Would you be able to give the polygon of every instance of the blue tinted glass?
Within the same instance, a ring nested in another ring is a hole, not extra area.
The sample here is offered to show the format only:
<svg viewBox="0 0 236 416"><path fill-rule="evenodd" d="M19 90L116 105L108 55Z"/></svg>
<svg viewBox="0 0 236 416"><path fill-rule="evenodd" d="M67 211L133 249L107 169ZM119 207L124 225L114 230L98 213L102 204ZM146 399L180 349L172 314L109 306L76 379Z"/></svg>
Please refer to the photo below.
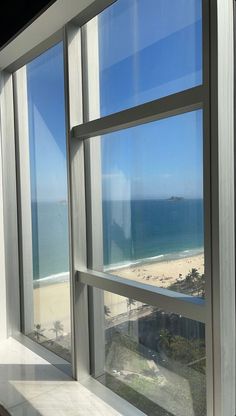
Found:
<svg viewBox="0 0 236 416"><path fill-rule="evenodd" d="M67 212L67 182L65 126L63 54L62 44L59 44L27 65L29 124L31 181L31 191L33 216L34 256L34 278L42 278L52 274L60 273L69 269L68 258L68 235ZM58 215L56 215L56 205L57 203ZM62 214L64 209L66 215Z"/></svg>
<svg viewBox="0 0 236 416"><path fill-rule="evenodd" d="M119 0L101 13L98 19L99 47L100 99L100 109L101 115L105 115L196 86L202 83L202 0ZM95 45L89 45L92 49Z"/></svg>
<svg viewBox="0 0 236 416"><path fill-rule="evenodd" d="M104 292L104 341L105 347L103 353L96 356L101 360L96 364L98 369L97 380L134 405L148 416L206 416L206 378L205 374L206 364L205 335L205 327L202 323L188 319L173 313L166 313L159 309L143 303L108 292Z"/></svg>
<svg viewBox="0 0 236 416"><path fill-rule="evenodd" d="M33 269L34 326L30 335L36 340L65 358L70 360L70 306L69 283L69 249L68 226L67 181L66 144L65 115L64 88L63 46L61 42L35 59L26 66L28 102L30 161L31 198Z"/></svg>
<svg viewBox="0 0 236 416"><path fill-rule="evenodd" d="M104 268L118 275L145 283L196 296L204 296L205 290L204 263L203 180L203 152L202 111L198 110L102 136L101 149L103 228L103 238Z"/></svg>

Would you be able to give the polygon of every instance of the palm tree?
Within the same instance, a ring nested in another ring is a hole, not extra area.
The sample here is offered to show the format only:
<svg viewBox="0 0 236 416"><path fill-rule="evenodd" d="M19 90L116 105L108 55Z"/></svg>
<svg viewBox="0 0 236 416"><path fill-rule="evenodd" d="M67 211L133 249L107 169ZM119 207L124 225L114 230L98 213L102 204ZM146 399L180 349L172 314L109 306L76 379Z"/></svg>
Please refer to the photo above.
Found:
<svg viewBox="0 0 236 416"><path fill-rule="evenodd" d="M186 277L186 280L190 282L194 282L194 281L198 280L199 276L200 276L198 270L196 268L192 268L191 272L188 273Z"/></svg>
<svg viewBox="0 0 236 416"><path fill-rule="evenodd" d="M206 281L205 274L202 274L200 280L200 285L199 292L198 294L203 298L205 298L205 289Z"/></svg>
<svg viewBox="0 0 236 416"><path fill-rule="evenodd" d="M41 328L41 324L36 324L35 326L34 333L35 338L36 336L36 341L39 342L40 340L40 336L43 336L43 332L46 330Z"/></svg>
<svg viewBox="0 0 236 416"><path fill-rule="evenodd" d="M192 268L191 273L190 271L186 277L186 282L187 282L190 289L195 291L196 289L199 293L199 285L201 277L198 271L198 269L194 268Z"/></svg>
<svg viewBox="0 0 236 416"><path fill-rule="evenodd" d="M160 332L159 337L159 344L161 348L168 351L170 349L171 343L173 338L170 332L166 329L162 329Z"/></svg>
<svg viewBox="0 0 236 416"><path fill-rule="evenodd" d="M130 298L127 299L127 304L128 320L128 333L130 336L131 323L130 318L132 305L135 305L136 301L134 299Z"/></svg>
<svg viewBox="0 0 236 416"><path fill-rule="evenodd" d="M53 328L49 329L56 334L56 340L58 339L58 335L63 332L64 328L63 323L62 325L61 321L57 320L53 322Z"/></svg>
<svg viewBox="0 0 236 416"><path fill-rule="evenodd" d="M104 305L104 312L106 316L110 316L111 311L109 307L106 305Z"/></svg>
<svg viewBox="0 0 236 416"><path fill-rule="evenodd" d="M200 278L200 275L197 269L196 268L192 268L192 273L191 271L193 281L197 282Z"/></svg>
<svg viewBox="0 0 236 416"><path fill-rule="evenodd" d="M135 305L136 301L134 299L128 298L127 301L127 312L129 309L129 314L130 314L132 306L133 305Z"/></svg>

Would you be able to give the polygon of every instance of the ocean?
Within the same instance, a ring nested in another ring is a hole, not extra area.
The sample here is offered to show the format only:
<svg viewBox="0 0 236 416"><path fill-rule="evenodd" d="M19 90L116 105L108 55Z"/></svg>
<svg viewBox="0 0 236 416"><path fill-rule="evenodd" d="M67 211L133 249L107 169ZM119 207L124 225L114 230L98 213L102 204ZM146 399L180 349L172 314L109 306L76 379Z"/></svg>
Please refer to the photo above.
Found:
<svg viewBox="0 0 236 416"><path fill-rule="evenodd" d="M204 239L203 234L204 227L203 220L203 199L175 199L173 200L143 200L121 201L103 201L103 253L105 269L123 267L129 264L146 261L161 260L185 257L203 252ZM33 260L33 266L34 280L57 274L68 272L69 268L68 206L65 202L44 203L32 203Z"/></svg>
<svg viewBox="0 0 236 416"><path fill-rule="evenodd" d="M67 203L53 202L32 202L32 235L33 257L33 279L36 280L57 274L68 272L69 268L69 245L68 222L68 207Z"/></svg>
<svg viewBox="0 0 236 416"><path fill-rule="evenodd" d="M103 201L103 208L104 257L104 265L108 267L121 267L123 265L144 260L150 261L154 259L160 260L190 256L203 251L203 199L183 199L181 200L143 200L123 201Z"/></svg>

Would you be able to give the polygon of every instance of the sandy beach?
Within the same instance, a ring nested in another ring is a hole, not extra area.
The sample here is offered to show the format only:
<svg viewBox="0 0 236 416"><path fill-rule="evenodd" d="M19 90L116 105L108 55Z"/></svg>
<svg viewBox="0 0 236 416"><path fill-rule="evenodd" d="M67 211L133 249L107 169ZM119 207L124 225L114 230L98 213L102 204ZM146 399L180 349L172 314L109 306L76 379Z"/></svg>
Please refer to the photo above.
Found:
<svg viewBox="0 0 236 416"><path fill-rule="evenodd" d="M147 284L163 288L168 288L172 290L192 295L201 296L201 293L199 293L197 287L186 285L185 279L188 274L192 272L192 269L196 269L200 276L204 273L204 253L192 256L173 260L153 262L135 265L125 268L121 268L117 270L111 270L110 273L129 279L141 282ZM108 307L110 312L109 316L114 317L127 312L127 299L112 293L105 292L104 300L104 304ZM130 306L130 310L135 309L141 305L140 302L135 302L135 304Z"/></svg>
<svg viewBox="0 0 236 416"><path fill-rule="evenodd" d="M46 329L43 334L49 338L53 338L54 334L51 330L53 327L53 322L58 321L62 323L64 330L64 335L70 333L70 299L69 280L68 282L48 284L34 289L34 324L41 324L42 329Z"/></svg>
<svg viewBox="0 0 236 416"><path fill-rule="evenodd" d="M116 274L122 277L134 280L164 288L168 288L172 284L186 277L188 273L192 271L193 268L198 269L197 270L200 275L204 274L204 253L193 256L173 260L165 261L159 261L157 262L140 264L126 268L122 268L118 270L112 270L111 273Z"/></svg>
<svg viewBox="0 0 236 416"><path fill-rule="evenodd" d="M163 288L167 288L171 285L185 278L187 274L195 268L201 276L204 272L204 255L200 254L193 256L175 260L146 263L110 271L110 273L133 280ZM59 320L63 325L64 331L64 335L70 333L70 306L69 281L59 282L57 283L42 283L41 287L34 288L34 324L40 323L44 331L46 337L53 338L54 334L51 330L54 321ZM126 303L126 299L114 294L105 293L104 303L112 309L112 315L121 313L127 310Z"/></svg>

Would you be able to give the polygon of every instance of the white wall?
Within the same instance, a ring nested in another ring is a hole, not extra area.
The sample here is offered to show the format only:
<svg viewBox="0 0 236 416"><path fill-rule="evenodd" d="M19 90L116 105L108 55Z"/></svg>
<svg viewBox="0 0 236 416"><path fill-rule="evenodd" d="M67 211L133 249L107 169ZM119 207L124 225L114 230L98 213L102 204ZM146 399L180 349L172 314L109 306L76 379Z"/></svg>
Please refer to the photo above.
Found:
<svg viewBox="0 0 236 416"><path fill-rule="evenodd" d="M6 285L5 262L5 254L4 237L3 214L3 192L2 169L2 145L1 122L1 110L0 113L0 340L6 339L7 335L6 310ZM0 96L0 111L1 109L1 94ZM1 78L0 79L0 89L1 87ZM1 77L1 73L0 76Z"/></svg>

